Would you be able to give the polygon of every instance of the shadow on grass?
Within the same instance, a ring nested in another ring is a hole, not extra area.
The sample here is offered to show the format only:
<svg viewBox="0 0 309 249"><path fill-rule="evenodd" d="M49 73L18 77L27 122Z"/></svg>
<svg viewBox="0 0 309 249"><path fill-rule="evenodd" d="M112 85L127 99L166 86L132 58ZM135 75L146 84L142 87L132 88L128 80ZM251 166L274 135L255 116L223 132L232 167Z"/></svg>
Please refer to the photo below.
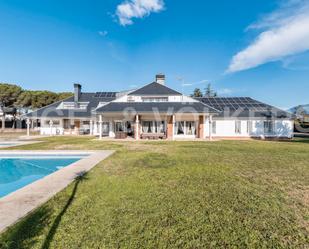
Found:
<svg viewBox="0 0 309 249"><path fill-rule="evenodd" d="M86 174L86 172L80 172L76 178L75 179L74 187L69 199L68 200L66 204L62 210L57 216L52 225L47 235L41 248L43 249L47 249L49 248L52 241L59 225L63 216L66 212L69 207L72 203L76 194L79 183L87 179Z"/></svg>
<svg viewBox="0 0 309 249"><path fill-rule="evenodd" d="M296 143L302 143L309 144L309 138L297 137L295 137L295 138L289 141L289 142Z"/></svg>
<svg viewBox="0 0 309 249"><path fill-rule="evenodd" d="M0 238L0 249L24 249L33 248L38 242L37 238L43 234L45 229L49 222L51 214L51 210L46 206L42 206L15 225L7 230ZM76 194L79 183L87 179L86 172L80 172L75 179L74 187L70 196L61 212L58 214L49 230L41 248L49 248L52 241L59 225L63 216L66 212L69 207L72 203Z"/></svg>
<svg viewBox="0 0 309 249"><path fill-rule="evenodd" d="M35 238L41 234L47 224L48 220L50 216L50 211L47 207L43 206L34 212L29 215L24 219L19 222L19 223L6 231L2 236L0 243L0 248L10 249L14 249L18 248L21 249L32 248L37 242Z"/></svg>

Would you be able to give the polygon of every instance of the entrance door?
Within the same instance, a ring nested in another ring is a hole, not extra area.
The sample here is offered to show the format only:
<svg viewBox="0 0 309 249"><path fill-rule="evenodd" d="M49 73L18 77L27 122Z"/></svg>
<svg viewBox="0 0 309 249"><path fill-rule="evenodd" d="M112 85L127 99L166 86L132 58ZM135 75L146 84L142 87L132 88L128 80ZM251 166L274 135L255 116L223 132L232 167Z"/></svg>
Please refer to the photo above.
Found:
<svg viewBox="0 0 309 249"><path fill-rule="evenodd" d="M74 120L74 131L75 135L79 135L80 131L80 121L78 120Z"/></svg>

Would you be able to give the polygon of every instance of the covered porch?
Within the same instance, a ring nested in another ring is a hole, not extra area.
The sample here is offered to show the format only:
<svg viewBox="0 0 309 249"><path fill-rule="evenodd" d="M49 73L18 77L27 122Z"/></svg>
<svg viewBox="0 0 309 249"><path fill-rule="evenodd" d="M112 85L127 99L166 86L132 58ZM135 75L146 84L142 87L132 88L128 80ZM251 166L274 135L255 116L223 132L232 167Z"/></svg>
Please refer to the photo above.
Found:
<svg viewBox="0 0 309 249"><path fill-rule="evenodd" d="M212 139L211 125L212 119L212 115L198 114L192 114L178 113L166 115L162 114L142 113L131 115L113 114L109 113L107 114L102 114L98 115L98 120L99 130L98 135L100 139L106 137L118 139L122 139L131 138L136 140L145 139L153 140L166 139L172 140L181 139Z"/></svg>

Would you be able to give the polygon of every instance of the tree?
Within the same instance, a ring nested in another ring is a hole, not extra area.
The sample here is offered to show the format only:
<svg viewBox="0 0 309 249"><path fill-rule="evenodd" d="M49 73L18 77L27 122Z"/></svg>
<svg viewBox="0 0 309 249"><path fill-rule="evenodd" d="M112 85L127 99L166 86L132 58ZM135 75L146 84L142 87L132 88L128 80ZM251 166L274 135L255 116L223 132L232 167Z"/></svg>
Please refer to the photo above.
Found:
<svg viewBox="0 0 309 249"><path fill-rule="evenodd" d="M73 94L72 92L61 92L59 93L58 94L58 99L59 101L62 100L66 99L74 95Z"/></svg>
<svg viewBox="0 0 309 249"><path fill-rule="evenodd" d="M9 107L13 106L13 105L22 91L22 88L16 85L4 83L0 83L0 105Z"/></svg>
<svg viewBox="0 0 309 249"><path fill-rule="evenodd" d="M191 97L203 97L202 91L198 88L195 88L193 94L191 94Z"/></svg>
<svg viewBox="0 0 309 249"><path fill-rule="evenodd" d="M217 97L217 92L215 92L212 88L210 82L205 89L205 95L203 96L208 97Z"/></svg>
<svg viewBox="0 0 309 249"><path fill-rule="evenodd" d="M60 93L56 93L48 91L34 91L24 90L18 97L14 105L19 108L28 108L35 109L40 108L53 103L57 101L65 99L73 95L71 94L73 93L66 92Z"/></svg>

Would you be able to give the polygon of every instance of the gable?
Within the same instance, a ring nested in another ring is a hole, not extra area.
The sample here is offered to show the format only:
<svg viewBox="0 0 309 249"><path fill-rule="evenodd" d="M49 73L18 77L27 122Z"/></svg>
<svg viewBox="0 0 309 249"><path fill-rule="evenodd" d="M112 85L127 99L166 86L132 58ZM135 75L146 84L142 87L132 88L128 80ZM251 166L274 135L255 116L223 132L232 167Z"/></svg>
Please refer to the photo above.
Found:
<svg viewBox="0 0 309 249"><path fill-rule="evenodd" d="M139 89L128 94L129 95L136 95L159 96L157 95L164 96L172 95L175 96L182 95L182 94L174 90L156 82L153 82Z"/></svg>

